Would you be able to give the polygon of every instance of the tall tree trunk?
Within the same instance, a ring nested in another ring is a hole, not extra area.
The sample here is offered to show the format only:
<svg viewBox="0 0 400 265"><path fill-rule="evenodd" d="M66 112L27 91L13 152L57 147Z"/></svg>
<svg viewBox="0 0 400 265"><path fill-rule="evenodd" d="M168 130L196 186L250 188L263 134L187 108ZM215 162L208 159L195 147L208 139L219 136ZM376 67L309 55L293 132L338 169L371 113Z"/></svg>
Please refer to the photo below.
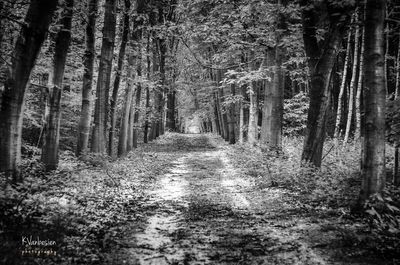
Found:
<svg viewBox="0 0 400 265"><path fill-rule="evenodd" d="M257 140L257 94L255 86L255 82L250 82L249 93L250 102L249 111L248 133L248 143L251 145L255 145Z"/></svg>
<svg viewBox="0 0 400 265"><path fill-rule="evenodd" d="M94 123L91 146L91 151L95 153L105 153L108 113L108 101L113 57L116 28L116 16L117 0L105 0L105 8L103 32L101 54L100 59L96 92L96 97L94 119Z"/></svg>
<svg viewBox="0 0 400 265"><path fill-rule="evenodd" d="M174 89L170 89L170 90L167 95L167 116L166 127L171 131L176 131L175 118L175 110L176 92Z"/></svg>
<svg viewBox="0 0 400 265"><path fill-rule="evenodd" d="M388 82L388 60L390 56L389 43L390 26L389 22L386 22L385 35L384 41L385 49L384 71L385 75L385 81L386 93L389 94L388 85L387 80ZM385 15L385 19L388 15L388 13L386 8ZM387 8L387 6L385 7Z"/></svg>
<svg viewBox="0 0 400 265"><path fill-rule="evenodd" d="M93 74L95 55L95 43L96 21L96 16L98 8L98 0L88 0L88 21L86 27L86 45L83 62L84 70L82 90L82 99L81 112L79 124L78 129L78 137L76 155L78 156L86 153L88 146L90 130L91 114L91 106L90 102L93 78Z"/></svg>
<svg viewBox="0 0 400 265"><path fill-rule="evenodd" d="M130 28L130 4L131 6L130 0L124 0L125 10L124 9L123 24L122 35L119 53L118 55L118 59L116 72L114 82L110 104L110 124L109 137L108 154L112 157L115 143L114 139L116 123L117 118L116 115L116 106L118 94L120 83L121 75L125 58L125 52L129 34Z"/></svg>
<svg viewBox="0 0 400 265"><path fill-rule="evenodd" d="M367 0L366 5L365 33L364 76L365 80L364 101L365 119L363 145L362 147L363 153L361 162L362 184L360 195L361 202L365 201L369 196L377 193L381 193L385 185L385 115L386 91L385 83L384 62L385 51L384 46L384 38L385 0Z"/></svg>
<svg viewBox="0 0 400 265"><path fill-rule="evenodd" d="M1 98L0 119L0 171L5 173L5 177L14 181L21 181L20 171L21 155L21 138L25 91L27 83L39 52L46 35L58 2L54 0L31 0L25 19L15 45L15 47L11 61L10 71L6 78Z"/></svg>
<svg viewBox="0 0 400 265"><path fill-rule="evenodd" d="M222 112L221 117L222 115L222 120L225 134L224 136L224 140L227 141L229 141L229 125L228 116L228 112L227 110L228 106L226 106L225 101L224 88L225 87L221 86L219 88L219 96L221 103L222 107L223 105L221 112ZM220 80L223 78L219 77L219 81ZM218 74L221 75L221 73Z"/></svg>
<svg viewBox="0 0 400 265"><path fill-rule="evenodd" d="M342 76L340 89L338 99L338 104L336 118L334 135L336 139L340 136L340 128L341 120L343 109L343 98L345 90L347 76L349 60L350 58L351 40L352 32L351 27L348 31L347 41L345 59Z"/></svg>
<svg viewBox="0 0 400 265"><path fill-rule="evenodd" d="M133 126L133 140L132 138L133 143L132 144L133 148L137 148L138 140L138 134L140 127L139 121L140 115L141 100L142 86L141 81L139 81L136 88L135 103L134 113ZM137 67L137 75L139 79L140 80L141 80L142 74L142 54L141 45L139 42L138 48Z"/></svg>
<svg viewBox="0 0 400 265"><path fill-rule="evenodd" d="M62 16L60 23L62 26L56 36L55 41L52 75L52 81L49 88L49 93L46 106L49 110L46 120L46 127L44 135L44 143L43 141L41 160L45 166L46 170L53 170L57 168L58 164L59 156L58 152L59 148L60 126L61 112L61 96L63 88L63 83L64 73L67 55L71 40L71 29L73 12L74 0L66 0L63 7Z"/></svg>
<svg viewBox="0 0 400 265"><path fill-rule="evenodd" d="M212 93L213 97L214 114L215 126L213 124L214 132L215 132L220 135L221 135L221 131L219 119L218 114L219 116L218 111L219 111L218 108L216 96L215 92Z"/></svg>
<svg viewBox="0 0 400 265"><path fill-rule="evenodd" d="M218 120L220 129L220 134L222 138L225 138L226 133L225 130L223 119L220 96L219 89L218 73L216 70L211 73L213 73L212 76L213 82L215 83L215 87L216 91L214 92L216 105L217 115Z"/></svg>
<svg viewBox="0 0 400 265"><path fill-rule="evenodd" d="M228 121L229 139L229 143L231 144L235 144L236 140L235 129L236 120L235 113L236 104L233 102L231 102L228 107ZM231 96L234 97L235 95L235 85L231 83L230 88Z"/></svg>
<svg viewBox="0 0 400 265"><path fill-rule="evenodd" d="M323 147L325 137L325 131L327 114L329 109L331 88L330 84L331 74L343 35L347 19L347 15L344 11L339 17L336 13L330 14L330 28L320 50L316 39L315 30L310 23L313 18L307 17L309 12L315 12L306 9L303 13L303 17L304 40L306 53L309 58L309 66L311 79L310 88L310 105L308 113L306 132L302 155L302 162L309 163L316 167L321 167Z"/></svg>
<svg viewBox="0 0 400 265"><path fill-rule="evenodd" d="M357 140L362 138L361 137L361 94L363 86L363 70L364 60L365 40L364 42L365 36L365 28L363 25L361 41L360 62L359 72L357 88L355 104L356 104L356 111L355 109L356 115L356 127L355 136Z"/></svg>
<svg viewBox="0 0 400 265"><path fill-rule="evenodd" d="M270 57L270 61L269 65L272 65L273 75L272 82L265 82L266 86L265 87L263 121L262 127L264 130L261 137L264 144L270 149L280 150L282 147L282 130L283 108L283 92L284 88L283 84L282 63L282 51L279 43L281 39L280 33L276 33L276 45ZM284 23L281 13L278 18L278 25L279 29L278 32L283 31Z"/></svg>
<svg viewBox="0 0 400 265"><path fill-rule="evenodd" d="M160 135L159 132L160 118L161 120L160 113L161 104L162 92L158 88L154 88L156 89L153 89L153 98L152 115L151 136L151 140L155 139ZM152 73L154 77L159 71L159 66L158 47L154 32L153 31L153 35L152 66Z"/></svg>
<svg viewBox="0 0 400 265"><path fill-rule="evenodd" d="M132 53L132 47L129 47L128 63L127 72L127 79L125 91L124 104L122 115L120 132L119 136L118 149L118 157L125 156L127 153L128 133L130 113L132 102L133 92L134 66L135 59Z"/></svg>
<svg viewBox="0 0 400 265"><path fill-rule="evenodd" d="M398 48L396 62L396 74L395 91L395 99L398 99L400 96L400 39L399 37L398 44ZM399 31L399 35L400 37L400 33Z"/></svg>
<svg viewBox="0 0 400 265"><path fill-rule="evenodd" d="M165 39L159 39L160 63L159 67L160 72L161 90L160 95L159 93L160 98L159 115L160 115L159 128L159 135L163 135L165 131L165 120L166 98L166 90L167 92L166 83L165 69L166 63L167 45Z"/></svg>
<svg viewBox="0 0 400 265"><path fill-rule="evenodd" d="M220 134L223 139L225 136L225 129L224 127L222 114L221 103L218 88L217 89L216 93L215 91L216 106L217 112L217 116L220 127Z"/></svg>
<svg viewBox="0 0 400 265"><path fill-rule="evenodd" d="M358 67L359 56L358 58L359 52L359 35L358 14L358 10L356 10L355 17L356 28L355 33L354 55L352 72L352 76L350 84L349 99L349 104L347 120L346 127L345 135L344 139L344 143L347 143L349 139L353 117L354 99L354 94L355 90Z"/></svg>
<svg viewBox="0 0 400 265"><path fill-rule="evenodd" d="M395 148L394 158L393 177L393 182L396 187L400 186L400 179L399 164L400 160L399 153L399 147L400 143L398 142L397 141ZM396 73L395 94L395 100L398 100L400 96L399 92L400 74L400 39L399 37L398 44L398 48L396 62Z"/></svg>
<svg viewBox="0 0 400 265"><path fill-rule="evenodd" d="M242 97L239 102L239 135L238 142L241 144L245 143L244 142L244 108L245 92L243 87L240 87L240 89Z"/></svg>
<svg viewBox="0 0 400 265"><path fill-rule="evenodd" d="M152 137L151 136L149 132L151 132L150 127L150 116L151 112L150 105L150 89L148 85L146 85L146 101L145 105L146 109L145 123L144 128L144 143L148 143L149 140L153 140L148 138ZM147 37L146 50L146 74L147 80L150 80L151 66L150 51L151 53L150 46L150 32Z"/></svg>
<svg viewBox="0 0 400 265"><path fill-rule="evenodd" d="M128 126L127 143L127 153L131 151L134 147L133 145L134 127L134 123L135 107L134 100L132 97L132 101L131 106L129 112ZM133 93L133 98L136 93L137 87Z"/></svg>

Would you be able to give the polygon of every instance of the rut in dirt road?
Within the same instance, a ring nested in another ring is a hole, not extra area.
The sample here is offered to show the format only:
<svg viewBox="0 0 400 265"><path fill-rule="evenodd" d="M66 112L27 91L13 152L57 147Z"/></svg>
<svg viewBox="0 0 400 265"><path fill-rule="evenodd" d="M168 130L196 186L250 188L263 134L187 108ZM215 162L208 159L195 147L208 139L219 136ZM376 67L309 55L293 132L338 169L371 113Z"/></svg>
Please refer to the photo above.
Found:
<svg viewBox="0 0 400 265"><path fill-rule="evenodd" d="M287 207L282 197L283 192L271 189L267 193L261 194L260 190L250 178L238 175L226 155L223 144L215 136L205 135L185 135L174 141L175 148L184 150L171 162L168 173L155 177L156 181L148 191L149 199L146 203L146 208L151 209L141 231L135 231L125 239L130 245L116 258L126 264L295 264L325 264L322 258L316 254L304 243L290 235L277 230L270 226L264 217L266 212L273 213Z"/></svg>

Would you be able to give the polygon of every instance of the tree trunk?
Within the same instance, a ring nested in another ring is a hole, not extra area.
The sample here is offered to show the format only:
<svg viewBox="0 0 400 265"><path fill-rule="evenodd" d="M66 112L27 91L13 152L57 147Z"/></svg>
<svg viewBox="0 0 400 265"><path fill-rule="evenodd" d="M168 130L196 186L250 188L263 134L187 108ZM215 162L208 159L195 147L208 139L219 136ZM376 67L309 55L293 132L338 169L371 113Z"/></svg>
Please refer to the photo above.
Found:
<svg viewBox="0 0 400 265"><path fill-rule="evenodd" d="M356 25L355 36L354 55L352 72L352 76L350 84L349 99L349 104L347 120L346 127L345 135L344 139L344 143L347 143L349 139L353 117L354 99L354 94L356 82L358 66L359 56L358 58L359 52L359 35L358 14L358 10L356 10L355 15L355 21Z"/></svg>
<svg viewBox="0 0 400 265"><path fill-rule="evenodd" d="M175 116L175 108L176 92L173 88L172 91L170 90L167 95L167 122L166 120L168 130L172 131L176 131Z"/></svg>
<svg viewBox="0 0 400 265"><path fill-rule="evenodd" d="M224 88L225 87L221 86L219 88L219 96L221 103L221 104L223 107L221 111L222 112L221 117L222 115L222 119L225 135L224 134L224 139L225 141L229 141L229 125L227 109L228 107L225 103ZM222 79L220 75L218 79L219 80L221 80ZM221 75L221 73L218 74Z"/></svg>
<svg viewBox="0 0 400 265"><path fill-rule="evenodd" d="M146 109L145 123L144 130L144 143L148 143L149 140L153 140L148 138L152 137L151 136L149 132L151 132L150 127L150 116L151 112L150 105L150 89L148 85L146 87L146 101L145 105ZM151 65L150 52L150 33L149 33L147 38L146 51L146 74L147 80L150 80Z"/></svg>
<svg viewBox="0 0 400 265"><path fill-rule="evenodd" d="M116 16L117 0L105 0L105 7L104 22L102 44L97 83L96 92L96 97L94 119L94 123L91 146L91 151L95 153L105 153L108 113L108 102L112 65L116 26Z"/></svg>
<svg viewBox="0 0 400 265"><path fill-rule="evenodd" d="M63 7L62 16L60 23L62 26L56 36L55 41L52 75L52 81L49 88L49 94L46 106L49 110L49 113L46 118L46 125L42 150L41 161L44 163L46 170L53 170L57 168L59 157L58 151L59 147L60 128L61 110L61 96L63 88L63 82L66 59L71 40L71 29L73 12L74 0L66 0Z"/></svg>
<svg viewBox="0 0 400 265"><path fill-rule="evenodd" d="M134 123L135 107L134 100L132 97L132 101L129 112L128 126L127 141L127 153L129 153L134 148L133 144L134 128ZM136 93L137 88L133 93L133 98Z"/></svg>
<svg viewBox="0 0 400 265"><path fill-rule="evenodd" d="M241 100L239 104L240 104L239 117L239 135L238 142L241 144L245 143L244 142L244 112L243 101Z"/></svg>
<svg viewBox="0 0 400 265"><path fill-rule="evenodd" d="M257 94L254 82L250 82L249 93L250 102L249 111L248 133L248 143L251 145L255 145L257 140L257 118L256 120L257 114Z"/></svg>
<svg viewBox="0 0 400 265"><path fill-rule="evenodd" d="M263 130L261 138L263 144L269 149L281 150L282 146L282 130L283 108L283 91L282 60L282 52L279 46L280 37L277 32L277 45L268 56L267 61L269 59L268 65L272 65L273 73L272 82L265 82L264 105L262 127Z"/></svg>
<svg viewBox="0 0 400 265"><path fill-rule="evenodd" d="M130 111L132 103L133 91L134 68L133 70L135 60L131 50L129 52L127 75L128 79L126 84L125 93L125 98L123 110L122 115L120 132L119 136L118 151L118 157L126 156L127 152L127 148L128 136L129 131L128 129L129 125Z"/></svg>
<svg viewBox="0 0 400 265"><path fill-rule="evenodd" d="M310 19L306 17L310 11L307 10L303 12L304 17L303 21L304 35L303 34L306 53L309 58L309 66L311 79L310 88L310 105L308 113L306 132L302 155L302 162L309 163L316 167L321 167L323 147L325 136L326 119L330 103L330 95L331 91L330 82L332 70L334 65L345 28L347 18L345 13L339 16L336 14L332 15L330 26L330 30L328 31L321 50L317 44L316 35L309 35L310 31L315 33L315 29L310 29Z"/></svg>
<svg viewBox="0 0 400 265"><path fill-rule="evenodd" d="M11 61L10 73L7 76L1 98L0 119L0 171L5 173L5 177L14 181L21 181L20 171L21 155L21 138L25 91L32 70L41 47L44 40L58 1L50 0L31 0L25 19L16 42L14 52Z"/></svg>
<svg viewBox="0 0 400 265"><path fill-rule="evenodd" d="M362 32L360 58L360 63L358 80L356 96L355 105L356 103L356 111L355 109L356 115L356 127L355 136L357 140L362 138L361 137L361 94L363 86L363 68L364 60L365 40L364 42L365 34L365 27L363 26Z"/></svg>
<svg viewBox="0 0 400 265"><path fill-rule="evenodd" d="M163 37L158 39L159 43L160 64L159 65L160 74L161 90L159 97L160 102L159 109L160 120L159 121L159 135L163 135L165 131L165 123L166 96L166 91L167 93L166 83L165 68L166 64L167 46L166 39ZM164 16L166 15L163 8L159 8L159 24L163 24L164 22L165 17Z"/></svg>
<svg viewBox="0 0 400 265"><path fill-rule="evenodd" d="M212 76L213 82L214 80L216 92L214 92L216 105L217 115L220 130L220 134L222 138L225 138L225 134L226 134L224 125L223 121L223 117L222 112L220 95L219 91L219 87L218 74L216 70Z"/></svg>
<svg viewBox="0 0 400 265"><path fill-rule="evenodd" d="M400 84L400 39L399 37L398 44L398 48L396 62L396 74L395 91L395 99L398 99L400 96L400 88L399 90ZM399 35L400 37L400 33L399 31Z"/></svg>
<svg viewBox="0 0 400 265"><path fill-rule="evenodd" d="M399 162L400 158L399 157L399 147L400 143L397 142L395 148L394 158L393 177L393 183L396 187L400 186L400 181ZM398 49L396 61L396 74L395 93L395 100L399 99L399 93L400 73L400 39L399 37L398 44Z"/></svg>
<svg viewBox="0 0 400 265"><path fill-rule="evenodd" d="M84 70L82 90L82 102L80 119L78 129L78 137L76 155L78 156L86 153L88 146L90 130L91 114L91 106L90 102L93 78L93 74L95 55L95 42L96 20L96 16L98 8L98 0L88 0L88 22L86 26L86 47L83 62Z"/></svg>
<svg viewBox="0 0 400 265"><path fill-rule="evenodd" d="M142 86L141 81L139 81L136 88L135 103L134 113L133 126L133 140L132 138L133 143L132 144L133 148L137 148L138 140L138 132L140 128L139 120L140 116L141 98ZM141 44L139 44L137 62L137 75L139 78L139 80L141 80L142 74L142 69L141 65L142 63Z"/></svg>
<svg viewBox="0 0 400 265"><path fill-rule="evenodd" d="M343 109L343 97L344 95L347 76L349 60L350 57L351 41L352 32L351 27L348 31L347 42L346 49L345 62L344 64L342 76L340 89L338 99L338 104L336 118L334 135L336 139L340 136L340 128L341 120Z"/></svg>
<svg viewBox="0 0 400 265"><path fill-rule="evenodd" d="M228 112L229 120L228 118L229 141L230 144L235 144L236 140L235 135L235 127L236 121L235 112L236 104L233 102L231 102L228 107ZM234 97L235 95L235 85L233 84L230 85L231 92L231 96Z"/></svg>
<svg viewBox="0 0 400 265"><path fill-rule="evenodd" d="M362 184L360 195L361 202L363 202L372 195L377 193L381 193L385 185L385 112L386 94L384 64L385 57L384 40L384 36L385 0L367 0L366 5L365 33L364 76L365 80L364 101L365 119L363 144L362 148L363 154L361 162Z"/></svg>
<svg viewBox="0 0 400 265"><path fill-rule="evenodd" d="M116 123L116 106L118 94L120 83L121 75L125 58L125 52L129 34L130 28L130 4L131 6L130 0L124 0L125 10L124 10L122 35L117 65L113 88L112 95L110 103L110 125L109 136L108 155L111 156L113 155L114 145L115 142L114 139Z"/></svg>
<svg viewBox="0 0 400 265"><path fill-rule="evenodd" d="M390 26L389 22L386 22L385 37L384 41L385 49L384 71L385 75L385 81L386 93L389 94L388 86L387 82L388 78L388 59L390 56L389 51L390 53L389 46L389 40ZM385 14L385 18L386 18L388 14L386 9Z"/></svg>

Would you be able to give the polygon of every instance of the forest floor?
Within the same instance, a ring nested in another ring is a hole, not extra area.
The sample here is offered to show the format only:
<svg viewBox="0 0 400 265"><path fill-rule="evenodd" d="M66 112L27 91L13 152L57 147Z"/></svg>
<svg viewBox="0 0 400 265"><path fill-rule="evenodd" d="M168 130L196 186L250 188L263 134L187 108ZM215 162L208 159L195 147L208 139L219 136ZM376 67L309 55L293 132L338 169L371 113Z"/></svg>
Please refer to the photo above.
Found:
<svg viewBox="0 0 400 265"><path fill-rule="evenodd" d="M152 143L143 145L126 158L98 167L85 168L68 176L56 177L80 167L65 168L54 174L52 181L64 183L75 182L73 186L60 185L59 191L42 190L39 196L26 201L36 201L35 208L39 204L43 212L35 219L30 218L29 225L17 228L19 234L5 235L0 240L21 240L21 235L28 233L44 237L43 230L50 239L57 233L57 255L50 257L32 257L22 255L21 259L13 259L9 255L19 255L14 251L7 251L3 260L4 263L33 264L167 264L395 264L397 260L393 258L386 259L369 251L367 241L371 239L365 223L350 217L340 209L332 209L328 207L316 207L302 202L302 197L292 190L276 185L266 176L261 178L250 173L255 170L243 163L242 148L229 146L220 138L214 135L186 135L169 133ZM9 244L8 249L18 248L17 243ZM32 220L36 220L36 225L32 225ZM8 224L9 232L13 225ZM47 218L47 224L42 222Z"/></svg>

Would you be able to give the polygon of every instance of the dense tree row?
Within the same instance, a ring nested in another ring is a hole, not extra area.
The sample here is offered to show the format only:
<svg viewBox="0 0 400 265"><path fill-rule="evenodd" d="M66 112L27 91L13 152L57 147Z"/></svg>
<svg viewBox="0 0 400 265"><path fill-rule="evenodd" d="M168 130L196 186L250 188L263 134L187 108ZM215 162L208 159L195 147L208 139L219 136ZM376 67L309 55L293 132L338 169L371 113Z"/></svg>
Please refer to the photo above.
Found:
<svg viewBox="0 0 400 265"><path fill-rule="evenodd" d="M247 143L260 146L262 150L279 152L282 148L282 135L290 131L305 136L301 163L306 166L320 167L323 159L325 137L335 137L338 145L353 140L362 143L361 169L364 180L360 197L364 201L369 195L383 191L385 183L385 140L398 147L398 119L397 115L400 77L400 45L397 2L393 1L368 0L364 1L262 0L151 1L139 0L88 0L81 2L70 0L32 0L28 3L21 1L1 1L0 6L0 30L1 54L0 169L10 181L21 181L21 146L23 136L27 142L41 147L41 159L47 170L57 169L60 142L83 158L90 153L124 156L141 142L148 143L168 131L189 131L189 123L195 121L201 131L218 133L229 143ZM393 179L399 184L398 153L396 148ZM391 102L385 115L387 96ZM34 125L32 130L22 129L28 127L27 122ZM385 116L389 118L385 129ZM69 142L60 139L68 136Z"/></svg>

